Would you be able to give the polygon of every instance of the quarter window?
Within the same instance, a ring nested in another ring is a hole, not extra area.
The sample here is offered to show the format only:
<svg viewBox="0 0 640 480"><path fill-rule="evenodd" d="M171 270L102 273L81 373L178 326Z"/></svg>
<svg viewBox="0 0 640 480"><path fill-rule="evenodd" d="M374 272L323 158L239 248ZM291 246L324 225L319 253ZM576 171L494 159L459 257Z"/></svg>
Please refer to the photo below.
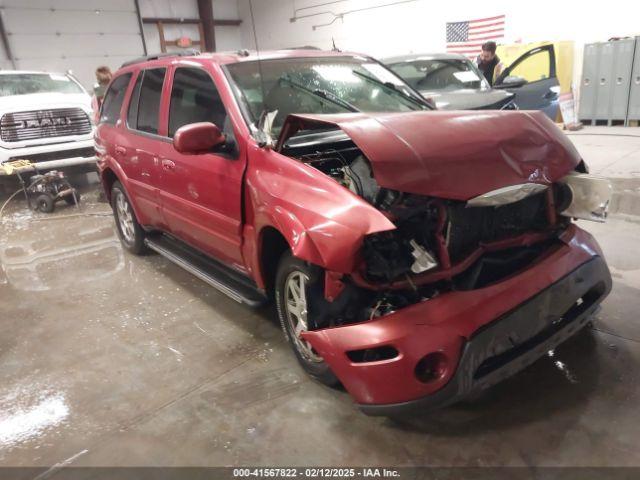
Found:
<svg viewBox="0 0 640 480"><path fill-rule="evenodd" d="M227 115L223 103L212 79L205 70L194 68L179 68L175 71L172 90L169 117L169 136L173 137L176 131L181 127L188 124L200 122L212 122L222 130L226 130L225 126Z"/></svg>
<svg viewBox="0 0 640 480"><path fill-rule="evenodd" d="M101 123L115 124L119 118L122 105L128 85L132 76L132 73L127 73L113 80L106 94L102 105L100 119Z"/></svg>
<svg viewBox="0 0 640 480"><path fill-rule="evenodd" d="M144 71L140 71L138 75L136 81L131 97L128 109L127 118L127 124L129 128L135 129L137 125L138 110L140 93L141 86L144 75Z"/></svg>

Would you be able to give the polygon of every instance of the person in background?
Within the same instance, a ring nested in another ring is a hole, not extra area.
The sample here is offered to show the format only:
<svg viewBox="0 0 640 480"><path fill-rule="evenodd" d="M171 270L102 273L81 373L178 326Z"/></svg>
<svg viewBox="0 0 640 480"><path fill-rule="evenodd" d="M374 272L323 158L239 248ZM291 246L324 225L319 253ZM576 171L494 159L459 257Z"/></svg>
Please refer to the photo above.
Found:
<svg viewBox="0 0 640 480"><path fill-rule="evenodd" d="M487 41L482 46L481 54L476 58L475 62L477 66L492 87L496 78L502 73L504 66L496 54L496 43L493 41Z"/></svg>
<svg viewBox="0 0 640 480"><path fill-rule="evenodd" d="M97 116L99 110L105 95L107 87L112 77L112 72L108 66L101 66L97 68L95 73L96 77L97 83L94 87L93 91L92 104L92 108L95 116Z"/></svg>

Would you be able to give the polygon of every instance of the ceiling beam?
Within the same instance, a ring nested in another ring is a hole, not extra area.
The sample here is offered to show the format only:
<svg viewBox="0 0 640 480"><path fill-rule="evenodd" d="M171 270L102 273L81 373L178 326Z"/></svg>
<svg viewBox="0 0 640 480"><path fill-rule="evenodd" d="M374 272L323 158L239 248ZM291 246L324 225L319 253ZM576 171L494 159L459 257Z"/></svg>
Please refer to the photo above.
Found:
<svg viewBox="0 0 640 480"><path fill-rule="evenodd" d="M144 17L141 21L145 24L154 24L160 22L167 24L198 24L202 20L195 18L175 18L153 17ZM221 19L215 20L214 18L213 23L214 26L240 26L243 20L229 19Z"/></svg>

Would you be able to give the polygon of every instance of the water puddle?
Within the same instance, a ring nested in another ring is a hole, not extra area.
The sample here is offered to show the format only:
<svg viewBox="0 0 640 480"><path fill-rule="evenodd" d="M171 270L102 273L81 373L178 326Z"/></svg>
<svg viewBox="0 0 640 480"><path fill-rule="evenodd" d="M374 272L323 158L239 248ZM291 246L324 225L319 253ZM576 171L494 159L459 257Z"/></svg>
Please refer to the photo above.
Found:
<svg viewBox="0 0 640 480"><path fill-rule="evenodd" d="M19 444L39 437L51 429L63 423L69 415L69 407L62 393L42 394L32 404L25 404L22 392L13 392L0 399L0 436L0 448L9 449Z"/></svg>

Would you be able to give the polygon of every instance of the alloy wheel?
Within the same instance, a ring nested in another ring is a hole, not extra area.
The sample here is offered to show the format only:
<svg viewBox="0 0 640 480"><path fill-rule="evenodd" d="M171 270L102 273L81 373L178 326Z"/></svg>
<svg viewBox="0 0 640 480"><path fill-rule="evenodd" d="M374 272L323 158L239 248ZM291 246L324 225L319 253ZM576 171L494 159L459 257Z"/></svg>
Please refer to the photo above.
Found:
<svg viewBox="0 0 640 480"><path fill-rule="evenodd" d="M312 362L319 363L324 360L313 350L311 345L300 336L303 332L308 331L308 318L307 295L306 288L309 277L305 274L299 271L293 271L288 276L285 283L284 299L285 301L285 312L288 323L298 350L306 359Z"/></svg>

